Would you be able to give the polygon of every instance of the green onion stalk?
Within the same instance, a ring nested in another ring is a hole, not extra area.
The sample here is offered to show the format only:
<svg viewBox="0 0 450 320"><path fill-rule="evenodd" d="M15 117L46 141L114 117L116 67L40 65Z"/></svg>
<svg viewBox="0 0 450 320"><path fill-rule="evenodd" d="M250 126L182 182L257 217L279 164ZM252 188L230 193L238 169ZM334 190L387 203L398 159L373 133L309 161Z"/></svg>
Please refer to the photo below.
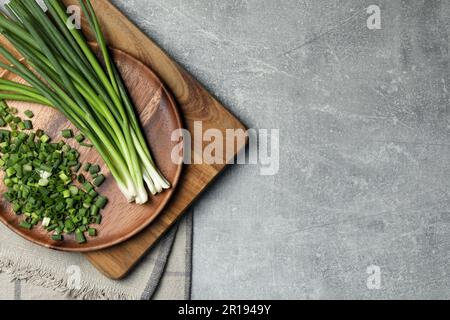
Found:
<svg viewBox="0 0 450 320"><path fill-rule="evenodd" d="M47 13L33 0L12 0L6 5L7 13L0 13L0 32L24 58L26 63L19 60L4 47L0 45L0 54L10 63L0 63L0 67L17 75L26 80L26 85L0 78L0 99L31 102L55 108L64 114L93 144L109 168L123 194L131 202L142 204L148 201L147 188L154 195L170 188L170 184L158 169L152 157L134 107L121 76L111 57L97 17L90 1L80 0L80 6L95 36L103 61L103 65L98 59L83 35L79 30L68 25L69 18L64 7L59 0L43 0L47 8Z"/></svg>

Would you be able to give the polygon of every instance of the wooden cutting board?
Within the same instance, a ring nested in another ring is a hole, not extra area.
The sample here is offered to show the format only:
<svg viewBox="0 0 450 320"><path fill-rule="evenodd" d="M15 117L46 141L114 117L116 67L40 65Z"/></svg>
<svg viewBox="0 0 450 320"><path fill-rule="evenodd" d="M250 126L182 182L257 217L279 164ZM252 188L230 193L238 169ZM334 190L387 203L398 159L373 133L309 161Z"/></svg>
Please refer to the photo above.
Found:
<svg viewBox="0 0 450 320"><path fill-rule="evenodd" d="M194 201L235 157L239 151L245 147L247 141L245 132L246 128L237 119L194 79L174 61L155 43L144 34L107 0L91 0L98 15L109 46L122 50L138 59L150 67L159 76L176 99L183 118L185 128L193 135L194 129L194 122L201 121L203 133L209 129L218 129L225 135L226 129L242 129L235 142L235 148L224 148L223 157L223 164L188 164L184 167L181 179L173 197L167 206L154 222L146 229L130 240L114 247L108 249L85 254L88 260L105 275L114 279L122 279L141 258L157 241L183 214ZM68 5L77 5L79 0L63 0ZM83 21L83 31L88 31L87 24ZM88 39L94 40L87 32ZM207 141L202 147L208 146Z"/></svg>

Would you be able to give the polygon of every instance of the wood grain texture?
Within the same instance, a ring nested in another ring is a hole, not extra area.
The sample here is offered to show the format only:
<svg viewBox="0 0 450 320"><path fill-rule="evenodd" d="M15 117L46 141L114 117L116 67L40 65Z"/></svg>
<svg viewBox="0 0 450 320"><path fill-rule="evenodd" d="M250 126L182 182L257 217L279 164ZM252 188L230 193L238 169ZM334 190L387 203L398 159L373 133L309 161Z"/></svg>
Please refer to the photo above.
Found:
<svg viewBox="0 0 450 320"><path fill-rule="evenodd" d="M117 186L107 167L95 149L91 148L80 147L74 139L65 140L71 145L79 150L81 154L80 161L84 163L97 163L101 165L102 172L107 178L106 182L97 190L109 199L108 205L102 212L102 223L96 227L98 231L98 237L89 238L87 243L82 245L78 244L73 235L64 235L64 241L53 241L48 232L39 226L29 231L18 226L23 217L15 215L8 203L0 200L0 220L6 224L9 228L23 237L37 244L50 248L64 251L85 252L107 248L131 238L150 224L162 210L169 200L177 186L183 165L174 163L171 159L171 151L179 143L171 140L172 131L182 129L182 123L174 100L154 73L139 61L122 51L112 50L113 56L125 82L139 114L142 125L157 165L172 185L172 188L156 196L152 196L146 205L129 204ZM77 134L76 128L58 111L41 105L10 101L10 105L16 107L24 118L23 111L28 109L34 112L33 124L35 129L43 129L55 141L61 140L61 130L70 128ZM24 83L19 77L6 71L1 74L2 78L6 78L13 81ZM5 191L6 187L0 183L0 194ZM0 39L0 43L4 43L4 39Z"/></svg>
<svg viewBox="0 0 450 320"><path fill-rule="evenodd" d="M245 126L241 123L192 77L175 62L155 43L144 34L107 0L93 0L92 2L98 15L109 45L124 51L146 64L157 74L174 96L182 115L184 126L193 134L195 121L202 121L203 132L211 128L220 130L224 134L227 129L241 129L240 138L236 139L235 148L227 148L223 154L223 164L217 164L211 165L205 164L185 165L179 184L173 196L164 210L148 228L129 240L119 245L107 249L85 254L89 261L108 277L118 279L123 278L141 258L158 240L182 215L193 202L207 187L246 144ZM78 0L63 0L67 4L76 5ZM83 31L91 39L88 28L83 27ZM85 20L82 26L86 26Z"/></svg>

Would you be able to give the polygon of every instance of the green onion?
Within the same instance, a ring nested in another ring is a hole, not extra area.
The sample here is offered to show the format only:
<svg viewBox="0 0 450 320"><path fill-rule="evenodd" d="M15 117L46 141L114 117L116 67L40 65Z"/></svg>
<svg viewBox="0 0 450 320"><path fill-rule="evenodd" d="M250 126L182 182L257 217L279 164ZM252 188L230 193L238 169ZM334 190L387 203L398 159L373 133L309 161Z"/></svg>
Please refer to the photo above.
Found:
<svg viewBox="0 0 450 320"><path fill-rule="evenodd" d="M83 169L85 172L89 172L90 168L92 165L89 163L85 163L83 167Z"/></svg>
<svg viewBox="0 0 450 320"><path fill-rule="evenodd" d="M60 234L55 234L51 236L52 240L57 241L61 241L63 240L63 236Z"/></svg>
<svg viewBox="0 0 450 320"><path fill-rule="evenodd" d="M94 237L97 235L97 230L94 228L89 228L88 231L89 236Z"/></svg>
<svg viewBox="0 0 450 320"><path fill-rule="evenodd" d="M24 110L24 114L29 118L33 118L34 117L34 113L30 110L26 110L25 112Z"/></svg>
<svg viewBox="0 0 450 320"><path fill-rule="evenodd" d="M83 187L86 192L89 192L94 189L92 185L88 182L84 182L86 183L83 183Z"/></svg>
<svg viewBox="0 0 450 320"><path fill-rule="evenodd" d="M80 184L84 184L86 181L85 177L81 174L79 176L78 174L77 180Z"/></svg>
<svg viewBox="0 0 450 320"><path fill-rule="evenodd" d="M75 233L75 237L77 242L81 244L86 242L86 239L83 233L80 229L77 229Z"/></svg>
<svg viewBox="0 0 450 320"><path fill-rule="evenodd" d="M49 182L47 179L40 179L38 183L39 185L40 186L44 186L42 187L48 186Z"/></svg>
<svg viewBox="0 0 450 320"><path fill-rule="evenodd" d="M79 172L79 171L81 168L81 163L76 164L73 168L74 173L75 172Z"/></svg>
<svg viewBox="0 0 450 320"><path fill-rule="evenodd" d="M86 241L83 233L91 229L90 224L97 224L101 222L101 210L108 201L99 197L94 187L100 183L96 180L93 185L84 179L83 182L86 192L77 187L74 183L77 178L76 172L81 168L81 164L78 160L79 152L63 142L50 143L48 136L41 129L35 132L11 131L0 129L0 167L5 172L4 183L7 189L3 196L5 200L11 203L11 207L16 215L23 215L27 218L19 224L22 228L31 229L41 222L41 227L48 232L53 232L53 235L48 235L55 241L63 241L63 234L76 232L76 237L82 244ZM11 113L5 102L0 100L0 116L4 119ZM19 128L26 121L12 119L11 123L19 122Z"/></svg>
<svg viewBox="0 0 450 320"><path fill-rule="evenodd" d="M27 130L32 130L33 128L32 122L29 120L25 120L23 121L24 125L24 128Z"/></svg>
<svg viewBox="0 0 450 320"><path fill-rule="evenodd" d="M40 139L40 140L42 143L46 143L50 141L50 137L45 134L41 136Z"/></svg>
<svg viewBox="0 0 450 320"><path fill-rule="evenodd" d="M97 216L100 210L100 208L98 206L94 205L92 207L91 205L91 210L90 212L91 216Z"/></svg>
<svg viewBox="0 0 450 320"><path fill-rule="evenodd" d="M23 222L20 222L19 226L25 229L29 229L28 230L32 229L33 225L32 224L25 221L21 221Z"/></svg>
<svg viewBox="0 0 450 320"><path fill-rule="evenodd" d="M51 218L47 217L45 217L42 221L42 226L44 227L48 227L51 221Z"/></svg>
<svg viewBox="0 0 450 320"><path fill-rule="evenodd" d="M15 176L14 175L18 172L12 167L8 168L6 171L6 175L9 177Z"/></svg>
<svg viewBox="0 0 450 320"><path fill-rule="evenodd" d="M89 173L91 174L95 174L100 172L101 170L99 165L91 165L89 168Z"/></svg>
<svg viewBox="0 0 450 320"><path fill-rule="evenodd" d="M76 228L76 227L75 223L71 220L66 220L64 223L64 231L68 233L72 233Z"/></svg>
<svg viewBox="0 0 450 320"><path fill-rule="evenodd" d="M10 16L0 14L0 31L14 46L25 59L26 64L21 62L4 47L0 47L0 53L8 63L0 63L0 67L18 75L26 81L27 86L7 80L0 80L0 99L12 99L39 103L57 109L82 132L74 138L81 144L87 138L97 150L110 170L120 189L127 199L142 204L148 201L148 195L145 184L153 195L171 187L169 182L165 179L156 166L140 126L139 120L126 88L109 52L97 17L90 1L80 0L81 7L97 41L103 62L98 59L79 30L69 28L66 23L68 19L67 10L59 0L43 0L49 12L45 14L35 0L12 0L6 5ZM17 126L14 117L2 118L14 131ZM48 136L39 136L42 143L49 143ZM81 146L90 147L90 143Z"/></svg>
<svg viewBox="0 0 450 320"><path fill-rule="evenodd" d="M7 123L9 123L13 122L14 118L14 116L10 114L9 114L4 118Z"/></svg>
<svg viewBox="0 0 450 320"><path fill-rule="evenodd" d="M89 148L92 148L94 146L92 144L82 143L80 143L80 147L81 146Z"/></svg>
<svg viewBox="0 0 450 320"><path fill-rule="evenodd" d="M69 189L69 190L72 196L74 196L78 194L79 190L78 188L74 186L70 186Z"/></svg>
<svg viewBox="0 0 450 320"><path fill-rule="evenodd" d="M46 229L48 232L54 231L58 226L58 224L54 224L50 226Z"/></svg>
<svg viewBox="0 0 450 320"><path fill-rule="evenodd" d="M102 209L105 207L108 201L107 198L103 197L104 196L99 196L96 201L95 203L95 207L96 206Z"/></svg>
<svg viewBox="0 0 450 320"><path fill-rule="evenodd" d="M63 129L61 133L64 138L68 139L73 138L73 134L72 130L68 129L65 129L64 131Z"/></svg>
<svg viewBox="0 0 450 320"><path fill-rule="evenodd" d="M78 134L75 136L75 140L79 143L82 143L85 139L84 135L82 134Z"/></svg>
<svg viewBox="0 0 450 320"><path fill-rule="evenodd" d="M105 177L102 175L98 175L100 176L97 176L93 182L93 183L96 187L100 187L104 182L105 181Z"/></svg>
<svg viewBox="0 0 450 320"><path fill-rule="evenodd" d="M94 199L98 196L98 193L94 190L92 190L88 192L88 195Z"/></svg>

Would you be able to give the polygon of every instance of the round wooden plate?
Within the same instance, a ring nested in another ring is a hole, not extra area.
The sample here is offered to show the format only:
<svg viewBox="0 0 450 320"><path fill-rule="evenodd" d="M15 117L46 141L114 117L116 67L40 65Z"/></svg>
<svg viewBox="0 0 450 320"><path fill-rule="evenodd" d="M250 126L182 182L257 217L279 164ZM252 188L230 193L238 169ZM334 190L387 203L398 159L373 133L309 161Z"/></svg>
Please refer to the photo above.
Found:
<svg viewBox="0 0 450 320"><path fill-rule="evenodd" d="M172 131L182 128L182 122L174 100L156 75L144 64L124 52L112 49L112 53L137 109L153 155L158 166L164 175L172 183L172 188L156 196L149 196L149 202L145 205L129 204L117 187L114 179L94 148L81 147L72 139L66 141L81 152L81 162L97 163L101 165L102 171L107 178L106 182L99 188L99 192L110 200L107 206L102 212L103 218L101 225L97 226L98 232L98 237L87 237L88 241L84 244L78 244L72 235L64 235L64 241L59 242L51 240L50 235L39 225L29 231L19 227L19 223L23 218L14 214L7 202L0 198L0 220L13 231L25 238L37 244L57 250L77 252L86 252L107 248L125 241L140 232L152 222L166 205L173 194L179 180L182 169L182 164L175 164L171 159L172 150L179 142L171 141ZM35 129L42 129L56 141L62 139L60 131L70 127L74 132L78 132L61 113L48 107L27 103L11 101L10 105L18 108L21 117L25 118L22 112L28 109L33 111L35 116L32 120ZM15 81L23 82L20 78L13 74L6 72L0 76ZM4 194L5 188L1 175L0 194Z"/></svg>

